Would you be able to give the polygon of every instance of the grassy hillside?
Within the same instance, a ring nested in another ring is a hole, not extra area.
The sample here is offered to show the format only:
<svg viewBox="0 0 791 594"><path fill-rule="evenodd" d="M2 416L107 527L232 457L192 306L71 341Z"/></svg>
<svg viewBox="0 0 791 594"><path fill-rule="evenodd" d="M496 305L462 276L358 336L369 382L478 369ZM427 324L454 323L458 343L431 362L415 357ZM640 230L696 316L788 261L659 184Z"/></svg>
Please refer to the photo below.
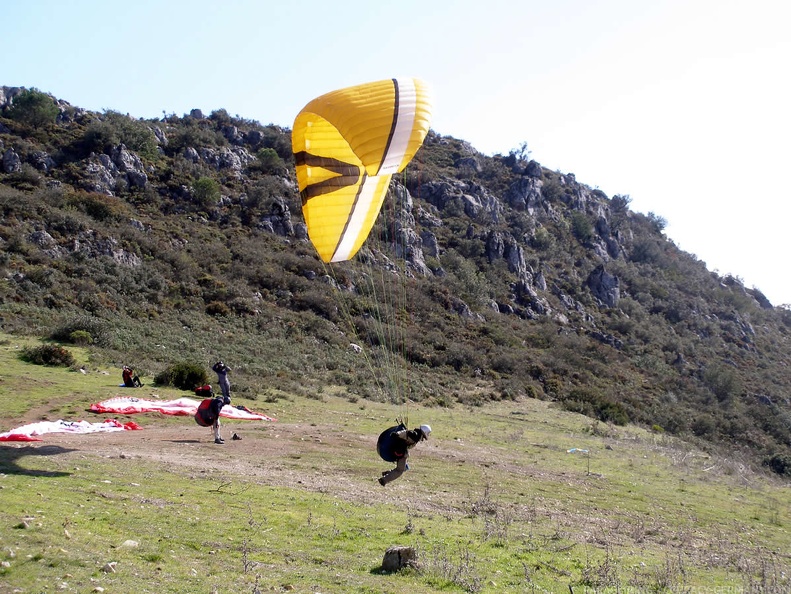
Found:
<svg viewBox="0 0 791 594"><path fill-rule="evenodd" d="M629 196L608 196L564 173L543 168L524 147L504 155L484 156L462 140L430 133L414 161L392 185L386 207L365 247L352 261L326 267L317 257L302 223L288 129L233 117L223 110L137 121L116 112L92 113L36 91L16 95L7 89L0 113L0 330L20 336L47 337L89 347L97 364L116 367L127 362L152 377L176 361L206 366L221 357L233 367L236 393L265 400L280 390L308 398L334 391L372 402L412 400L427 406L480 405L534 398L618 427L633 426L681 437L711 452L723 451L780 476L791 477L791 310L770 304L760 291L729 275L721 275L665 238L662 215L631 212Z"/></svg>
<svg viewBox="0 0 791 594"><path fill-rule="evenodd" d="M188 418L148 414L129 417L144 427L142 431L87 435L49 434L39 443L0 443L0 592L290 592L570 592L679 592L702 591L787 592L791 586L791 542L788 486L729 457L703 452L665 434L602 423L542 400L521 398L477 406L394 406L327 392L311 399L286 390L270 393L267 401L253 393L236 396L234 401L277 417L278 422L225 422L223 431L239 433L244 439L214 446L207 431ZM120 370L95 364L90 350L69 347L77 361L71 369L35 366L19 360L20 349L37 341L4 335L0 339L0 388L3 394L0 432L35 419L98 420L106 416L86 412L90 403L120 394ZM374 479L388 466L375 455L375 436L405 411L413 424L428 422L435 428L430 440L413 450L410 472L384 489ZM396 544L417 547L421 567L390 575L379 571L385 549ZM150 377L142 377L146 386L133 392L136 396L169 399L190 394L151 386Z"/></svg>

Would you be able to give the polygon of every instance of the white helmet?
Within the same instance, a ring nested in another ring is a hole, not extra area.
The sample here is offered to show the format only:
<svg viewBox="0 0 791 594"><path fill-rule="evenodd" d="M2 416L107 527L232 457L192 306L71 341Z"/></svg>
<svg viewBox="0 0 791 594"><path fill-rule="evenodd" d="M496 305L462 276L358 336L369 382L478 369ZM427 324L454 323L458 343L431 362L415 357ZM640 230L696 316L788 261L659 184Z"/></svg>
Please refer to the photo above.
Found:
<svg viewBox="0 0 791 594"><path fill-rule="evenodd" d="M429 436L431 432L432 431L430 426L426 424L420 426L420 431L423 433L424 439L428 439Z"/></svg>

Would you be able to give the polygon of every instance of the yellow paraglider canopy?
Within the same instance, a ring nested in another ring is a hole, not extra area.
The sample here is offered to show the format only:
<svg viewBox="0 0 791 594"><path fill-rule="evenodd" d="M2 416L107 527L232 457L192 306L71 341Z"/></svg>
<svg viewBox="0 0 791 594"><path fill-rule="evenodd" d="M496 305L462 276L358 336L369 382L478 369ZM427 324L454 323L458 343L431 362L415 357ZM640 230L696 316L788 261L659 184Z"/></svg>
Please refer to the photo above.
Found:
<svg viewBox="0 0 791 594"><path fill-rule="evenodd" d="M296 117L292 133L292 146L295 157L297 179L302 198L302 210L310 238L324 262L337 262L351 259L364 243L380 211L392 174L402 171L414 156L428 133L431 114L431 104L427 86L420 79L398 78L359 85L327 93L309 102Z"/></svg>

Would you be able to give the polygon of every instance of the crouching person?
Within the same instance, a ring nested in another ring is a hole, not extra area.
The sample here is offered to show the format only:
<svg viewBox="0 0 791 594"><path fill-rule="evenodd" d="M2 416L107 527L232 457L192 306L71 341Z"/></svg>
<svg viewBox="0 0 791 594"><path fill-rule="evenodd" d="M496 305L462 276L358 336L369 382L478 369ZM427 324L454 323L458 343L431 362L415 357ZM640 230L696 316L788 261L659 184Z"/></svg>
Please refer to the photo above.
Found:
<svg viewBox="0 0 791 594"><path fill-rule="evenodd" d="M408 430L403 424L386 430L378 437L377 450L380 456L386 461L396 463L396 467L392 470L383 472L378 481L382 486L399 478L409 467L407 463L409 455L409 450L422 440L428 439L432 428L428 425L421 425L418 429Z"/></svg>
<svg viewBox="0 0 791 594"><path fill-rule="evenodd" d="M215 396L211 391L211 397L203 400L200 404L195 414L195 422L201 426L208 427L212 427L215 444L224 444L224 440L221 436L220 429L220 414L223 406L230 404L230 398L226 396Z"/></svg>

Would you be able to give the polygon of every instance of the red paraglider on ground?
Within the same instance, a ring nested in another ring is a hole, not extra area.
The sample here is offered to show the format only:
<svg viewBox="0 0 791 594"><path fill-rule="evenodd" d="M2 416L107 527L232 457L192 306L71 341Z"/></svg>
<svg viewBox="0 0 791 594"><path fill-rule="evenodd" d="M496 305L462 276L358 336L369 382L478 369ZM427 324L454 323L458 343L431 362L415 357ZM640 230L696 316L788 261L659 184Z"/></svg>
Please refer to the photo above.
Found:
<svg viewBox="0 0 791 594"><path fill-rule="evenodd" d="M154 401L130 397L116 397L91 405L90 410L95 413L130 414L156 412L167 415L182 416L194 416L201 401L186 397L168 401ZM237 420L255 420L276 421L276 419L263 414L253 412L242 406L224 406L220 414L221 417Z"/></svg>

